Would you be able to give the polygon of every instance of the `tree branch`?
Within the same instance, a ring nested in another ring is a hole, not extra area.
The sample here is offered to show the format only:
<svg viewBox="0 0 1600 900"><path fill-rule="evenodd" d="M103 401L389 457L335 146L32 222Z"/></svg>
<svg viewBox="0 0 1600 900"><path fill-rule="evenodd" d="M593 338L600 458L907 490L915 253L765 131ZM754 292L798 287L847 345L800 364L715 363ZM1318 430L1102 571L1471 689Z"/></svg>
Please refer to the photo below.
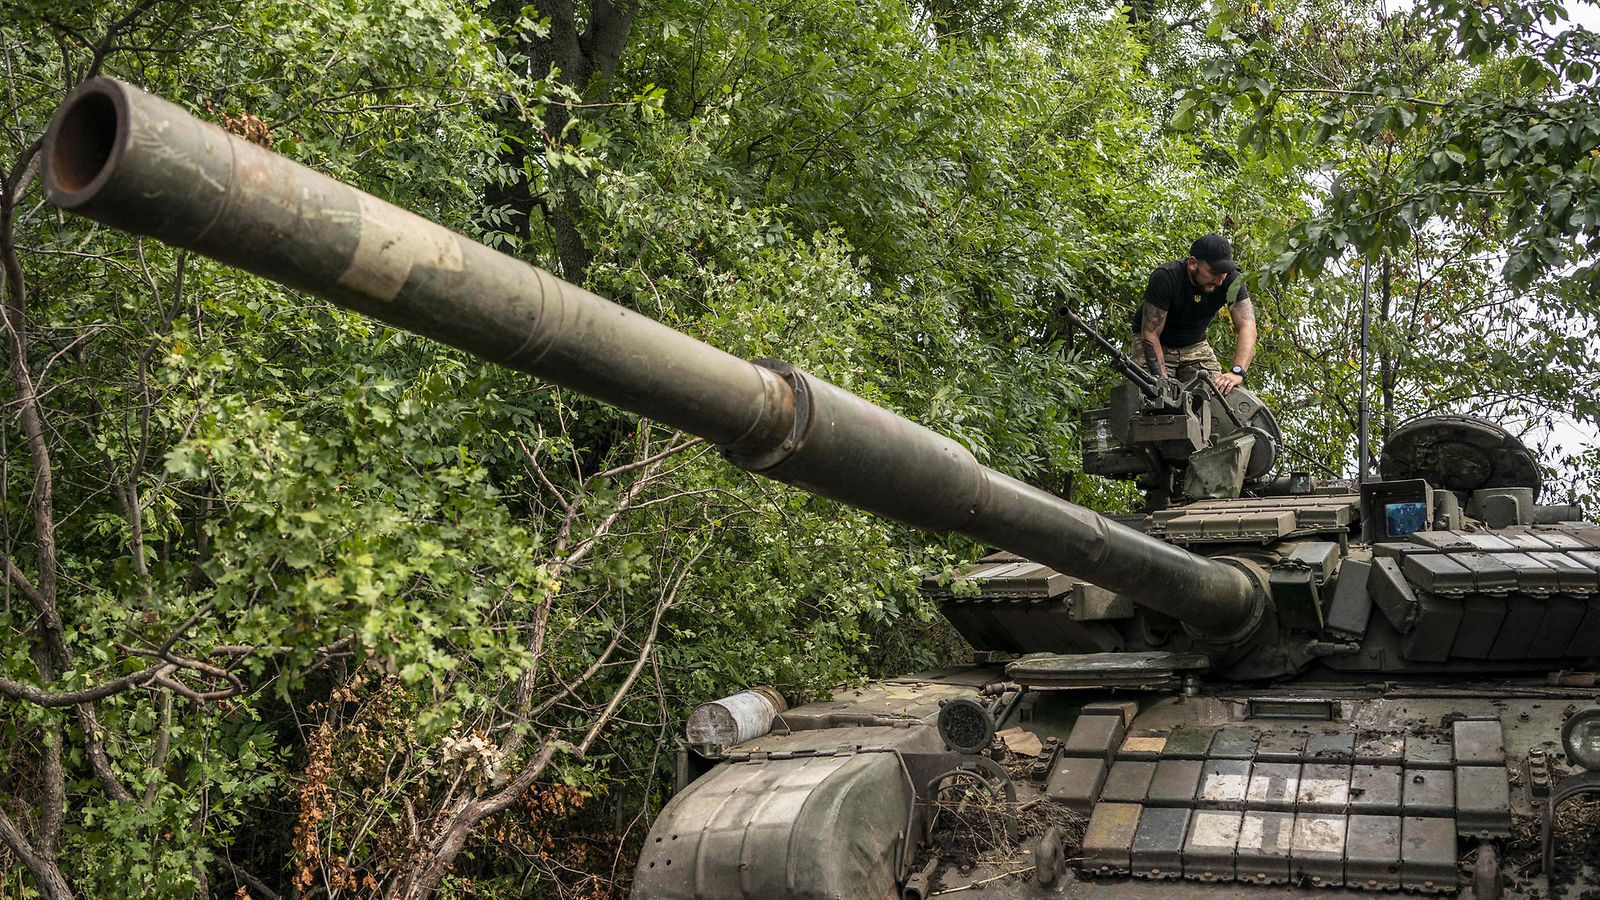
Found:
<svg viewBox="0 0 1600 900"><path fill-rule="evenodd" d="M53 692L0 677L0 693L12 699L48 708L61 708L96 701L144 684L155 678L164 666L154 666L147 669L96 686L75 691Z"/></svg>
<svg viewBox="0 0 1600 900"><path fill-rule="evenodd" d="M73 894L54 859L35 850L1 807L0 809L0 840L7 848L29 871L46 900L71 900Z"/></svg>
<svg viewBox="0 0 1600 900"><path fill-rule="evenodd" d="M240 867L224 856L220 858L223 864L238 883L248 888L252 895L258 897L262 900L279 900L279 895L268 887L257 877Z"/></svg>
<svg viewBox="0 0 1600 900"><path fill-rule="evenodd" d="M3 561L6 574L8 579L38 612L44 613L48 606L43 596L26 576L5 553L3 549L0 549L0 561Z"/></svg>
<svg viewBox="0 0 1600 900"><path fill-rule="evenodd" d="M119 802L131 803L135 798L118 777L114 767L105 751L102 735L104 731L99 722L95 707L89 702L82 702L76 707L86 753L90 761L92 770L105 792ZM159 679L159 673L153 677Z"/></svg>

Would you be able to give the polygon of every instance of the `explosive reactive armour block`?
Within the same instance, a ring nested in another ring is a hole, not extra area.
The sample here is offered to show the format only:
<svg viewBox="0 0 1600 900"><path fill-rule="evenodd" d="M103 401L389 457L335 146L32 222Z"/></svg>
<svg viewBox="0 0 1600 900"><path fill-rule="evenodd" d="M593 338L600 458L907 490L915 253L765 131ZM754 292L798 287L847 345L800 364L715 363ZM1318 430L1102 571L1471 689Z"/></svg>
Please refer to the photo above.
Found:
<svg viewBox="0 0 1600 900"><path fill-rule="evenodd" d="M1246 811L1242 816L1235 868L1238 880L1262 884L1286 883L1290 876L1290 852L1293 845L1294 817L1292 813L1267 811Z"/></svg>
<svg viewBox="0 0 1600 900"><path fill-rule="evenodd" d="M1305 761L1309 763L1348 763L1352 761L1356 736L1353 730L1346 729L1339 731L1313 732L1309 736L1305 750Z"/></svg>
<svg viewBox="0 0 1600 900"><path fill-rule="evenodd" d="M1419 602L1410 583L1402 573L1400 561L1396 559L1374 557L1369 573L1367 587L1374 604L1391 624L1402 633L1410 631L1414 626L1418 612ZM1396 548L1397 544L1381 544L1378 549Z"/></svg>
<svg viewBox="0 0 1600 900"><path fill-rule="evenodd" d="M1348 805L1352 767L1348 765L1317 763L1306 763L1302 769L1297 798L1297 809L1302 812L1344 813Z"/></svg>
<svg viewBox="0 0 1600 900"><path fill-rule="evenodd" d="M1453 761L1453 752L1450 740L1446 737L1430 734L1412 733L1405 736L1404 764L1407 768L1422 769L1449 769Z"/></svg>
<svg viewBox="0 0 1600 900"><path fill-rule="evenodd" d="M1454 772L1450 770L1429 770L1406 768L1402 774L1402 793L1401 804L1402 812L1409 816L1448 816L1453 814L1455 797Z"/></svg>
<svg viewBox="0 0 1600 900"><path fill-rule="evenodd" d="M1159 758L1166 745L1168 732L1143 730L1131 733L1124 739L1116 754L1118 759L1132 759L1155 760Z"/></svg>
<svg viewBox="0 0 1600 900"><path fill-rule="evenodd" d="M1456 814L1458 825L1463 832L1497 835L1509 834L1511 825L1509 781L1507 771L1503 766L1462 766L1455 769L1456 791Z"/></svg>
<svg viewBox="0 0 1600 900"><path fill-rule="evenodd" d="M1487 659L1507 614L1506 598L1502 595L1470 594L1463 599L1463 618L1450 652L1453 657L1473 659Z"/></svg>
<svg viewBox="0 0 1600 900"><path fill-rule="evenodd" d="M1400 814L1402 769L1396 765L1386 765L1376 766L1359 764L1353 767L1349 795L1349 808L1352 813L1363 813L1396 816Z"/></svg>
<svg viewBox="0 0 1600 900"><path fill-rule="evenodd" d="M1297 763L1255 762L1247 792L1247 807L1254 809L1293 811L1297 799L1301 766Z"/></svg>
<svg viewBox="0 0 1600 900"><path fill-rule="evenodd" d="M1212 759L1205 762L1201 774L1196 803L1207 808L1242 809L1247 795L1252 764L1249 760Z"/></svg>
<svg viewBox="0 0 1600 900"><path fill-rule="evenodd" d="M1124 729L1122 717L1118 715L1080 715L1074 724L1062 748L1062 755L1080 757L1099 757L1109 763L1115 749L1122 740Z"/></svg>
<svg viewBox="0 0 1600 900"><path fill-rule="evenodd" d="M1353 753L1354 762L1358 764L1379 765L1400 765L1404 757L1405 738L1403 734L1391 732L1368 732L1364 731L1358 737Z"/></svg>
<svg viewBox="0 0 1600 900"><path fill-rule="evenodd" d="M1197 810L1192 813L1183 852L1183 873L1185 877L1206 881L1229 880L1234 877L1234 862L1243 813L1236 811Z"/></svg>
<svg viewBox="0 0 1600 900"><path fill-rule="evenodd" d="M1074 757L1060 756L1052 770L1045 791L1047 796L1080 813L1088 812L1094 804L1107 775L1108 765L1104 758L1094 757Z"/></svg>
<svg viewBox="0 0 1600 900"><path fill-rule="evenodd" d="M1350 815L1347 824L1345 881L1350 887L1371 890L1398 889L1401 885L1400 845L1401 819L1396 816Z"/></svg>
<svg viewBox="0 0 1600 900"><path fill-rule="evenodd" d="M1363 561L1346 560L1342 566L1338 581L1325 613L1325 629L1337 636L1349 639L1359 639L1365 635L1373 605L1372 596L1366 588L1371 563Z"/></svg>
<svg viewBox="0 0 1600 900"><path fill-rule="evenodd" d="M1163 758L1184 759L1205 759L1215 732L1211 730L1177 728L1169 736L1161 754Z"/></svg>
<svg viewBox="0 0 1600 900"><path fill-rule="evenodd" d="M1571 641L1571 637L1586 616L1588 605L1584 598L1552 595L1546 598L1546 615L1526 654L1531 658L1552 658L1562 655Z"/></svg>
<svg viewBox="0 0 1600 900"><path fill-rule="evenodd" d="M1488 765L1499 766L1504 764L1505 758L1503 729L1500 720L1496 719L1466 719L1453 722L1454 761L1458 765Z"/></svg>
<svg viewBox="0 0 1600 900"><path fill-rule="evenodd" d="M1297 762L1304 756L1308 734L1300 731L1276 731L1263 733L1256 749L1256 759L1261 761L1282 762Z"/></svg>
<svg viewBox="0 0 1600 900"><path fill-rule="evenodd" d="M1257 732L1243 728L1221 728L1214 737L1209 750L1209 757L1213 759L1240 759L1249 760L1254 758L1257 743L1259 736Z"/></svg>
<svg viewBox="0 0 1600 900"><path fill-rule="evenodd" d="M1166 759L1158 762L1148 792L1146 803L1151 806L1176 806L1193 807L1203 762L1199 760L1177 759Z"/></svg>
<svg viewBox="0 0 1600 900"><path fill-rule="evenodd" d="M1401 654L1405 659L1415 661L1442 662L1447 659L1464 614L1460 599L1450 596L1439 596L1426 592L1417 592L1418 612L1416 626L1401 639Z"/></svg>
<svg viewBox="0 0 1600 900"><path fill-rule="evenodd" d="M1573 633L1564 655L1573 656L1583 656L1592 655L1594 647L1600 646L1600 596L1591 595L1585 598L1586 606L1585 616Z"/></svg>
<svg viewBox="0 0 1600 900"><path fill-rule="evenodd" d="M1111 803L1102 802L1095 805L1086 828L1080 852L1079 868L1101 875L1126 874L1130 871L1131 850L1143 808L1137 804Z"/></svg>
<svg viewBox="0 0 1600 900"><path fill-rule="evenodd" d="M1442 554L1408 554L1401 560L1401 569L1406 579L1426 592L1437 593L1462 594L1474 589L1474 580L1472 574L1465 566Z"/></svg>
<svg viewBox="0 0 1600 900"><path fill-rule="evenodd" d="M1479 592L1492 593L1504 593L1516 589L1517 583L1514 571L1499 555L1482 552L1452 553L1449 558L1466 568L1471 577L1471 587Z"/></svg>
<svg viewBox="0 0 1600 900"><path fill-rule="evenodd" d="M1547 609L1546 599L1523 594L1519 595L1515 614L1508 614L1489 654L1491 659L1502 660L1527 658L1533 642L1543 624Z"/></svg>
<svg viewBox="0 0 1600 900"><path fill-rule="evenodd" d="M1402 886L1407 889L1429 891L1454 891L1457 886L1456 864L1457 858L1455 819L1449 818L1407 816L1403 818L1401 832L1401 864Z"/></svg>
<svg viewBox="0 0 1600 900"><path fill-rule="evenodd" d="M1131 870L1135 876L1153 878L1175 878L1182 875L1181 854L1191 810L1182 808L1160 808L1146 807L1140 818L1132 846Z"/></svg>
<svg viewBox="0 0 1600 900"><path fill-rule="evenodd" d="M1113 764L1101 789L1100 799L1106 802L1129 803L1142 803L1147 795L1156 766L1155 761L1120 759Z"/></svg>
<svg viewBox="0 0 1600 900"><path fill-rule="evenodd" d="M1114 715L1122 718L1125 728L1130 726L1138 711L1138 703L1133 701L1098 701L1084 705L1080 711L1080 715Z"/></svg>
<svg viewBox="0 0 1600 900"><path fill-rule="evenodd" d="M1339 814L1302 813L1296 815L1291 853L1291 873L1293 878L1310 880L1314 886L1323 886L1343 883L1346 816Z"/></svg>

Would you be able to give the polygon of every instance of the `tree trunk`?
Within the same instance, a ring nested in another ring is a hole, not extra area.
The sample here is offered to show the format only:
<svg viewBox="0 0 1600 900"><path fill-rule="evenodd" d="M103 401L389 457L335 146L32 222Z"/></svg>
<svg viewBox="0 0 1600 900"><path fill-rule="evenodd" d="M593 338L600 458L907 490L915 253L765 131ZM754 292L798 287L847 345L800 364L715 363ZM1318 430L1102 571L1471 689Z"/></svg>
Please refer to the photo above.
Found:
<svg viewBox="0 0 1600 900"><path fill-rule="evenodd" d="M603 102L609 95L609 85L625 48L635 11L632 3L592 0L586 25L579 31L574 0L538 0L533 6L550 24L548 36L529 40L524 49L537 76L556 71L559 83L574 90L585 103ZM558 172L543 211L549 224L561 276L576 283L583 283L594 255L582 235L582 200L571 177ZM562 101L547 104L542 135L527 135L530 143L538 140L572 142L576 136L567 130L573 121L572 109ZM531 237L533 200L524 187L521 192L497 190L485 199L495 205L509 204L525 217L525 232ZM520 167L528 150L513 140L509 161ZM521 3L507 3L502 15L513 17L520 14Z"/></svg>
<svg viewBox="0 0 1600 900"><path fill-rule="evenodd" d="M42 896L48 900L71 900L73 894L55 861L52 857L36 851L28 842L4 811L0 809L0 840L31 874Z"/></svg>
<svg viewBox="0 0 1600 900"><path fill-rule="evenodd" d="M1396 427L1395 416L1395 390L1398 378L1397 374L1398 362L1385 347L1380 354L1380 385L1382 394L1381 403L1382 410L1381 443L1385 443ZM1386 254L1381 259L1380 286L1380 322L1387 326L1392 316L1392 277L1390 257Z"/></svg>

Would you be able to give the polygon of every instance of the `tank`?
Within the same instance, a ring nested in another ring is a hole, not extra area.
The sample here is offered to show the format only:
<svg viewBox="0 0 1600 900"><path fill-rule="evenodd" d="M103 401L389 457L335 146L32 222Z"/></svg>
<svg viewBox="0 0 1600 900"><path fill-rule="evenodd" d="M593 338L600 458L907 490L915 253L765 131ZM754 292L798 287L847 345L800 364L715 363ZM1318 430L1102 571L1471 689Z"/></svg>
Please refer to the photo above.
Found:
<svg viewBox="0 0 1600 900"><path fill-rule="evenodd" d="M971 663L872 683L797 707L760 685L701 709L677 751L677 791L645 837L632 891L639 898L961 898L1267 896L1302 887L1527 897L1592 888L1595 878L1571 836L1600 771L1600 529L1568 506L1540 504L1539 466L1520 442L1492 423L1457 416L1414 420L1390 437L1376 482L1327 484L1279 467L1278 427L1260 399L1241 387L1222 397L1204 377L1183 385L1152 378L1119 356L1128 383L1083 420L1085 470L1136 481L1146 492L1143 512L1108 518L981 465L962 445L781 361L739 359L205 123L172 104L109 78L96 78L67 98L45 137L43 182L54 204L114 227L163 240L706 438L735 466L928 531L961 533L993 551L951 582L924 585L976 653Z"/></svg>

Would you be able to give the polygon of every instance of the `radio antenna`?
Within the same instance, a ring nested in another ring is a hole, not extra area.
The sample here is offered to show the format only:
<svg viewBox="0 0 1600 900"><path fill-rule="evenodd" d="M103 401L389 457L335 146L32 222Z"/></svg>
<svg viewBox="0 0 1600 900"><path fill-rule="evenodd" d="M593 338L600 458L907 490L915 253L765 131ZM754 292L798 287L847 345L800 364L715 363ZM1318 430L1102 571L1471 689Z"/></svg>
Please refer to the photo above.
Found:
<svg viewBox="0 0 1600 900"><path fill-rule="evenodd" d="M1358 447L1358 483L1364 484L1368 481L1370 465L1368 383L1370 331L1369 326L1370 286L1370 270L1364 256L1361 260L1362 270L1362 290L1360 324L1359 351L1360 378L1357 431Z"/></svg>

